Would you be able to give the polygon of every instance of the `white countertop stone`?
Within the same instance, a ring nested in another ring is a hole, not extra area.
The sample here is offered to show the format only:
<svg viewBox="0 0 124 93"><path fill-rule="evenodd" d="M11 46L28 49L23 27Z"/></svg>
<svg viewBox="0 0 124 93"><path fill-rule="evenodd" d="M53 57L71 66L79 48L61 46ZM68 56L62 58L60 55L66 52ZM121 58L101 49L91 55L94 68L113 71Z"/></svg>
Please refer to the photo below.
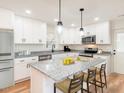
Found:
<svg viewBox="0 0 124 93"><path fill-rule="evenodd" d="M76 64L67 65L63 65L63 59L57 59L42 61L32 64L31 63L31 67L32 67L44 74L56 81L59 81L64 79L67 78L67 77L80 72L83 71L84 71L93 66L95 66L105 61L105 59L97 58L96 59L90 60L83 62L84 61L76 62L74 63Z"/></svg>

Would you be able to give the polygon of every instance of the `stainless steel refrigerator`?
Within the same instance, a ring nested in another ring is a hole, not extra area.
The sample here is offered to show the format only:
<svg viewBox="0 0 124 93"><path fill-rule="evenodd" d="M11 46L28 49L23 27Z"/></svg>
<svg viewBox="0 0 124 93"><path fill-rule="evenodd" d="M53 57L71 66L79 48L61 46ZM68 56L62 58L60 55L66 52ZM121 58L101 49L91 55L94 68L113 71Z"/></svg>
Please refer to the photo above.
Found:
<svg viewBox="0 0 124 93"><path fill-rule="evenodd" d="M13 85L14 83L14 49L13 51L14 47L14 34L12 30L10 30L0 29L0 89L2 89Z"/></svg>

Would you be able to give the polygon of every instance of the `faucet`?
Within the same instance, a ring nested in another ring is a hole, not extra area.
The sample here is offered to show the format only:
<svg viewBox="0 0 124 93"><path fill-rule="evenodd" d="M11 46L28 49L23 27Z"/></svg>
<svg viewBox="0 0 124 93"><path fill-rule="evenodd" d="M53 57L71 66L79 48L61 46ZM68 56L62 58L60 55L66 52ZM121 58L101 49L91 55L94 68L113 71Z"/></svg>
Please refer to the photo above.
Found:
<svg viewBox="0 0 124 93"><path fill-rule="evenodd" d="M54 52L55 44L52 44L52 52Z"/></svg>

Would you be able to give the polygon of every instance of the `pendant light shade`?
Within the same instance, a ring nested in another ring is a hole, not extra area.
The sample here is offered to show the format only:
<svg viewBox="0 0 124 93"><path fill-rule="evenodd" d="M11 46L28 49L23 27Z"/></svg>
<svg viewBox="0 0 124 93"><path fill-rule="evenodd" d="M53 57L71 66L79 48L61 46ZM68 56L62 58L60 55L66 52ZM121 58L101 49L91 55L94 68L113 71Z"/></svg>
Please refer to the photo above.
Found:
<svg viewBox="0 0 124 93"><path fill-rule="evenodd" d="M83 14L84 8L82 8L80 9L81 15L81 24L80 31L82 37L84 35L83 22Z"/></svg>
<svg viewBox="0 0 124 93"><path fill-rule="evenodd" d="M59 0L59 21L57 23L57 30L59 34L61 34L63 30L63 24L61 20L61 0Z"/></svg>

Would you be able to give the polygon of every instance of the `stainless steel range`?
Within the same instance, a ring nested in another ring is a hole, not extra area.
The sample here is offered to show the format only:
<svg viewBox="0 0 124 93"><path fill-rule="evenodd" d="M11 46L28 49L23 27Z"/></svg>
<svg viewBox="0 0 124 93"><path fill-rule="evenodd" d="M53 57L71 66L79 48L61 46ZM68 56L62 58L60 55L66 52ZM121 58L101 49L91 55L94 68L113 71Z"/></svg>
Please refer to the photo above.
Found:
<svg viewBox="0 0 124 93"><path fill-rule="evenodd" d="M93 53L94 54L98 52L98 48L85 48L84 51L80 52L79 56L89 57L93 57Z"/></svg>
<svg viewBox="0 0 124 93"><path fill-rule="evenodd" d="M13 38L14 36L13 31L6 30L2 30L1 28L0 33L0 89L2 89L10 86L14 84L14 51L13 53L14 42Z"/></svg>

